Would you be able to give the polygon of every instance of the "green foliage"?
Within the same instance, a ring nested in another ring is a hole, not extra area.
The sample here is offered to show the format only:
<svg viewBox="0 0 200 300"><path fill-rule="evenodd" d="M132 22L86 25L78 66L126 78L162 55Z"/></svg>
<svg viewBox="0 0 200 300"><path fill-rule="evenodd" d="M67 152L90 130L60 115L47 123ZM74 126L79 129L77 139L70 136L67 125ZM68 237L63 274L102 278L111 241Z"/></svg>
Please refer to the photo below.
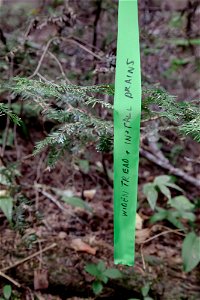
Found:
<svg viewBox="0 0 200 300"><path fill-rule="evenodd" d="M92 284L92 289L95 295L96 294L97 295L101 293L103 289L103 284L99 281L94 281Z"/></svg>
<svg viewBox="0 0 200 300"><path fill-rule="evenodd" d="M195 215L193 212L195 207L186 197L181 195L173 198L168 201L168 202L170 209L165 209L158 207L156 207L156 213L152 216L151 221L153 223L164 220L168 221L176 227L180 229L185 229L185 228L181 221L184 219L194 223L195 219Z"/></svg>
<svg viewBox="0 0 200 300"><path fill-rule="evenodd" d="M13 227L22 234L24 231L24 229L26 229L28 225L28 222L26 218L26 212L28 207L31 207L31 203L29 199L26 198L23 194L19 193L15 196L15 198L13 210L13 217L12 215Z"/></svg>
<svg viewBox="0 0 200 300"><path fill-rule="evenodd" d="M13 198L8 195L4 195L6 196L1 196L0 199L0 209L1 209L8 220L10 223L12 220L13 204Z"/></svg>
<svg viewBox="0 0 200 300"><path fill-rule="evenodd" d="M0 298L0 300L2 299L3 300L9 300L11 298L12 292L12 287L9 285L5 285L3 288L3 298Z"/></svg>
<svg viewBox="0 0 200 300"><path fill-rule="evenodd" d="M85 147L86 143L90 143L95 142L97 148L102 150L103 144L103 139L109 140L113 135L113 126L111 121L105 121L100 119L94 112L94 105L100 105L108 109L112 109L112 105L91 95L97 93L112 93L112 89L109 85L81 87L72 85L57 84L35 80L31 80L24 78L15 78L13 85L9 86L9 87L14 93L22 95L24 99L30 99L35 102L36 105L41 107L43 113L46 119L52 121L57 124L56 126L43 141L41 141L36 144L35 153L36 154L43 150L45 147L49 147L51 151L49 156L49 160L52 165L67 151L71 150L76 152L79 147ZM106 151L109 150L106 143Z"/></svg>
<svg viewBox="0 0 200 300"><path fill-rule="evenodd" d="M21 232L23 231L26 226L27 228L27 222L25 218L25 213L27 205L30 205L30 201L20 192L19 193L18 187L16 181L16 177L20 176L20 175L17 164L11 164L6 167L2 166L0 168L0 183L1 187L0 196L0 210L3 212L7 219L13 227Z"/></svg>
<svg viewBox="0 0 200 300"><path fill-rule="evenodd" d="M172 188L182 192L183 190L178 186L172 182L172 178L170 176L164 175L160 175L162 176L157 176L152 183L148 183L144 184L143 188L143 192L147 198L147 199L152 210L154 210L156 206L156 204L158 197L158 191L160 192L167 197L168 200L171 199L171 193L169 188Z"/></svg>
<svg viewBox="0 0 200 300"><path fill-rule="evenodd" d="M155 86L156 87L144 87L143 90L144 99L142 103L143 113L145 118L150 118L156 115L160 117L166 118L168 121L172 122L174 126L180 133L186 135L190 135L194 139L200 143L200 109L199 104L196 104L188 102L177 102L175 97L169 94L164 90L160 88ZM166 128L167 131L167 125Z"/></svg>
<svg viewBox="0 0 200 300"><path fill-rule="evenodd" d="M2 137L2 139L0 136L0 143L2 146L5 142L6 144L6 146L10 146L12 147L14 143L14 133L12 129L9 129L7 133L6 132L6 131L3 132Z"/></svg>
<svg viewBox="0 0 200 300"><path fill-rule="evenodd" d="M21 300L21 296L19 299L18 294L15 290L14 292L11 285L5 285L4 287L3 285L2 296L1 298L0 296L0 300L11 300L9 299L16 300Z"/></svg>
<svg viewBox="0 0 200 300"><path fill-rule="evenodd" d="M15 124L20 125L21 125L21 121L22 122L20 118L14 113L12 111L8 106L8 105L0 103L0 116L7 115Z"/></svg>
<svg viewBox="0 0 200 300"><path fill-rule="evenodd" d="M72 196L74 197L70 197L64 196L60 199L66 203L72 206L76 207L81 208L91 213L92 211L92 209L89 204L85 201L78 197Z"/></svg>
<svg viewBox="0 0 200 300"><path fill-rule="evenodd" d="M199 142L200 142L200 115L197 115L197 117L184 124L180 127L180 132L185 133L183 134L189 135L195 140Z"/></svg>
<svg viewBox="0 0 200 300"><path fill-rule="evenodd" d="M156 212L151 218L151 222L154 223L159 221L166 220L176 227L185 231L186 229L183 220L187 220L190 224L194 224L196 217L194 213L195 205L188 200L185 196L182 195L169 199L168 204L170 208L168 209L164 209L156 206ZM189 232L186 236L183 242L182 249L182 257L184 269L185 272L189 272L197 266L200 261L200 238L193 232Z"/></svg>
<svg viewBox="0 0 200 300"><path fill-rule="evenodd" d="M97 151L108 152L112 150L113 142L113 123L111 119L112 111L113 107L112 100L106 101L104 95L107 94L113 97L114 93L114 85L79 86L66 84L62 82L58 84L53 82L16 77L10 82L5 84L4 88L18 95L21 95L24 100L30 99L37 109L39 107L41 112L46 120L50 121L55 125L44 140L37 142L34 153L36 154L46 148L49 150L48 163L52 166L64 155L66 151L76 153L84 149L86 145L95 145ZM143 86L142 120L147 120L157 116L162 119L164 118L168 123L165 123L165 131L172 122L174 129L178 130L181 134L189 135L196 140L200 142L200 119L199 106L193 103L183 102L177 102L175 97L170 95L163 89L157 86ZM100 106L108 111L109 116L108 120L99 117L97 111L93 107Z"/></svg>
<svg viewBox="0 0 200 300"><path fill-rule="evenodd" d="M146 283L142 288L141 290L143 298L143 300L154 300L152 298L148 296L150 289L150 284L148 283Z"/></svg>
<svg viewBox="0 0 200 300"><path fill-rule="evenodd" d="M15 176L19 175L18 171L14 165L12 165L8 167L7 168L3 166L0 167L0 183L4 188L1 189L0 198L0 208L10 223L12 221L13 209L13 205L14 199L12 196L13 189L15 184Z"/></svg>
<svg viewBox="0 0 200 300"><path fill-rule="evenodd" d="M172 38L171 43L177 46L187 47L193 45L193 46L197 45L196 46L200 45L200 40L199 38L193 39L188 39L178 38L180 39L175 38L177 39L173 39Z"/></svg>
<svg viewBox="0 0 200 300"><path fill-rule="evenodd" d="M185 272L189 272L193 269L199 264L200 260L200 236L198 236L193 232L189 232L191 233L187 234L183 242L182 251L182 257L184 269Z"/></svg>
<svg viewBox="0 0 200 300"><path fill-rule="evenodd" d="M168 156L173 165L175 165L177 161L177 159L183 150L184 149L182 145L174 145L171 149L170 154Z"/></svg>
<svg viewBox="0 0 200 300"><path fill-rule="evenodd" d="M184 18L183 17L180 13L174 12L172 15L169 25L171 26L169 27L176 28L181 28L183 25Z"/></svg>
<svg viewBox="0 0 200 300"><path fill-rule="evenodd" d="M122 278L122 273L118 270L114 268L106 268L105 264L103 261L99 261L99 263L97 264L87 264L85 267L85 271L87 272L95 278L94 282L92 284L92 288L94 293L97 294L101 293L103 289L103 283L105 284L107 283L109 279L117 279Z"/></svg>
<svg viewBox="0 0 200 300"><path fill-rule="evenodd" d="M90 213L94 212L93 211L93 210L89 204L86 201L75 195L74 194L71 190L62 190L53 188L52 191L53 191L59 196L61 196L61 201L62 201L74 207L80 208ZM83 161L85 160L80 160Z"/></svg>
<svg viewBox="0 0 200 300"><path fill-rule="evenodd" d="M142 294L143 300L152 300L154 299L150 297L149 294L150 289L150 285L148 282L141 288L141 292ZM128 299L131 300L140 300L137 298L130 298L132 299Z"/></svg>
<svg viewBox="0 0 200 300"><path fill-rule="evenodd" d="M80 169L83 173L88 174L89 172L89 161L84 159L85 160L81 159L78 161L79 170Z"/></svg>
<svg viewBox="0 0 200 300"><path fill-rule="evenodd" d="M15 164L10 164L10 165L6 167L4 166L0 166L0 184L3 185L10 187L12 187L13 186L15 181L15 177L20 175L19 170L18 172L17 165Z"/></svg>

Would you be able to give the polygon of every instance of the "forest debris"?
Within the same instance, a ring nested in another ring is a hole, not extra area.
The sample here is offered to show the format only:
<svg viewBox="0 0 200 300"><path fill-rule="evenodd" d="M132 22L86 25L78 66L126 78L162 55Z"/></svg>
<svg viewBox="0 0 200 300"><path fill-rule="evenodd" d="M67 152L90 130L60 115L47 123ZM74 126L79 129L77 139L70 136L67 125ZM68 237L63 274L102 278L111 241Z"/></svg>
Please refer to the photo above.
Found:
<svg viewBox="0 0 200 300"><path fill-rule="evenodd" d="M144 228L146 229L136 230L136 243L138 244L142 244L149 238L151 233L151 229L148 228Z"/></svg>
<svg viewBox="0 0 200 300"><path fill-rule="evenodd" d="M96 247L92 247L84 242L79 238L78 238L71 240L71 247L76 251L85 252L89 254L95 255L97 250L97 248Z"/></svg>
<svg viewBox="0 0 200 300"><path fill-rule="evenodd" d="M65 239L67 237L67 233L63 231L61 231L60 233L59 231L58 238L61 239Z"/></svg>
<svg viewBox="0 0 200 300"><path fill-rule="evenodd" d="M45 300L45 299L41 294L37 293L35 293L35 295L38 299L39 300Z"/></svg>
<svg viewBox="0 0 200 300"><path fill-rule="evenodd" d="M168 162L162 160L153 154L141 148L140 149L140 155L141 155L150 161L154 163L162 168L167 170L172 174L177 176L181 178L185 181L190 183L199 189L200 187L200 180L197 179L181 170L181 169L175 167Z"/></svg>
<svg viewBox="0 0 200 300"><path fill-rule="evenodd" d="M143 220L139 214L137 212L136 215L136 230L141 230L143 226Z"/></svg>
<svg viewBox="0 0 200 300"><path fill-rule="evenodd" d="M45 248L38 251L34 253L29 256L24 258L25 259L20 260L15 263L14 263L10 266L3 268L0 272L3 272L8 270L12 268L14 268L21 264L22 264L27 261L37 256L42 253L47 251L57 246L57 245L58 244L54 243L49 246L45 247Z"/></svg>
<svg viewBox="0 0 200 300"><path fill-rule="evenodd" d="M34 272L34 290L38 290L47 289L49 285L48 278L48 271L45 269L35 269Z"/></svg>
<svg viewBox="0 0 200 300"><path fill-rule="evenodd" d="M12 283L16 286L20 288L21 286L18 282L9 276L5 274L1 271L0 272L0 277L2 277L6 279Z"/></svg>
<svg viewBox="0 0 200 300"><path fill-rule="evenodd" d="M0 190L0 197L3 197L8 195L8 190Z"/></svg>
<svg viewBox="0 0 200 300"><path fill-rule="evenodd" d="M83 194L85 198L89 199L87 200L92 200L94 197L96 193L96 189L92 189L88 190L84 190Z"/></svg>
<svg viewBox="0 0 200 300"><path fill-rule="evenodd" d="M60 300L62 299L58 296L56 296L52 295L54 296L47 294L42 293L44 292L36 292L35 291L34 296L36 296L36 299L39 300ZM34 297L29 300L31 300L35 299L35 297ZM28 300L30 299L25 299Z"/></svg>

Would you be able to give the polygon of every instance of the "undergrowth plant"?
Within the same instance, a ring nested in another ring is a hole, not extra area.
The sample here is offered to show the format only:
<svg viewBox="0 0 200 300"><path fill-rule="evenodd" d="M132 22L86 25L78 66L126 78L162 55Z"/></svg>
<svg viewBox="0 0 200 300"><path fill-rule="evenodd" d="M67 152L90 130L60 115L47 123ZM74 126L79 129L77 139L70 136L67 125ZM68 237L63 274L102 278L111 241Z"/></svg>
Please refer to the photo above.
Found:
<svg viewBox="0 0 200 300"><path fill-rule="evenodd" d="M166 221L172 224L176 228L185 232L185 237L183 241L182 248L182 254L183 268L185 272L189 272L197 266L200 262L200 238L194 231L196 226L195 223L196 220L195 209L199 207L192 203L188 198L183 195L172 197L171 192L169 188L172 188L180 192L184 192L180 187L173 182L171 177L166 175L162 175L156 177L152 183L148 183L143 185L143 191L147 199L152 210L156 211L150 219L150 223L156 223L160 221ZM167 199L166 208L160 208L157 204L159 193L162 193Z"/></svg>
<svg viewBox="0 0 200 300"><path fill-rule="evenodd" d="M113 125L112 118L114 87L113 85L79 86L62 83L56 83L45 80L36 80L25 78L16 77L11 81L3 85L3 88L21 96L25 101L29 100L38 108L39 106L41 112L46 120L51 121L54 125L52 129L45 138L36 144L34 153L36 154L47 148L49 153L48 162L50 166L54 166L57 161L67 152L77 153L87 145L94 145L98 151L108 152L112 150L113 140ZM200 143L200 114L199 105L195 103L183 102L177 102L174 96L169 95L165 90L158 86L151 87L144 85L143 90L142 115L142 122L150 121L156 118L159 125L156 130L161 131L166 131L170 129L176 130L182 135L189 135ZM108 116L106 120L98 115L95 109L95 106L101 107L107 110ZM149 127L142 126L142 135L148 135ZM10 118L16 118L11 114L10 110L6 110L4 105L2 113L10 114ZM112 96L109 101L105 101L105 94ZM150 126L150 130L153 130Z"/></svg>
<svg viewBox="0 0 200 300"><path fill-rule="evenodd" d="M85 271L94 277L94 280L92 284L92 289L95 295L96 294L97 295L101 293L103 289L103 284L105 284L107 283L109 279L118 279L122 278L122 274L118 269L112 268L106 268L106 267L105 263L101 260L98 264L87 264L85 267Z"/></svg>
<svg viewBox="0 0 200 300"><path fill-rule="evenodd" d="M16 96L20 96L23 100L32 104L32 108L42 115L44 120L51 122L52 128L44 139L36 143L34 153L37 154L46 149L48 152L48 163L52 168L56 162L68 153L79 155L84 152L87 147L94 146L97 151L108 152L112 151L113 143L113 123L112 118L113 106L114 86L110 84L90 86L79 86L65 83L65 82L56 83L40 79L39 80L19 77L15 77L9 82L1 84L1 90L11 92ZM181 135L189 135L197 141L200 141L200 112L198 102L177 102L174 96L169 95L165 90L158 86L150 86L144 85L143 90L142 113L142 121L141 132L142 138L151 134L155 129L156 133L171 130L176 130ZM155 208L159 190L170 200L171 196L171 188L182 192L182 189L175 184L169 176L157 176L153 183L147 183L143 188L152 209ZM19 125L23 122L17 114L12 111L12 105L0 104L0 111L1 115L7 115L14 122ZM108 113L106 118L99 116L97 107L103 109ZM3 207L4 212L11 220L11 205L9 211ZM153 121L157 121L157 127L145 125ZM111 97L104 97L108 95Z"/></svg>
<svg viewBox="0 0 200 300"><path fill-rule="evenodd" d="M0 295L0 300L20 300L20 298L15 294L19 294L14 290L14 292L11 285L4 285L2 291L2 293Z"/></svg>
<svg viewBox="0 0 200 300"><path fill-rule="evenodd" d="M171 177L167 175L159 175L161 176L156 176L153 182L148 183L144 184L143 188L143 192L147 198L147 199L152 210L154 210L156 206L156 203L158 199L159 192L166 196L169 201L171 198L171 193L170 188L183 192L183 190L177 185L173 182Z"/></svg>
<svg viewBox="0 0 200 300"><path fill-rule="evenodd" d="M108 152L112 151L113 143L113 124L112 119L114 88L114 85L79 86L62 83L56 83L45 80L36 80L25 78L15 77L8 83L2 85L1 89L10 91L16 95L22 97L24 101L30 101L46 120L52 122L52 129L43 140L36 143L34 154L37 154L46 149L48 150L48 162L49 166L54 166L59 159L67 153L72 153L78 155L84 151L87 147L95 146L97 151ZM144 85L143 90L142 113L142 122L146 123L156 119L157 125L156 127L141 126L142 137L149 134L153 130L160 131L175 130L181 135L189 135L198 142L200 142L200 112L198 102L177 102L174 96L169 95L166 91L158 86L151 87ZM152 209L157 209L151 220L152 222L166 220L179 229L185 229L182 220L185 219L192 223L195 221L194 208L188 199L182 195L172 198L170 189L176 190L182 193L183 191L179 186L174 183L170 176L162 175L155 178L154 182L145 184L143 190L147 198ZM182 254L185 271L189 271L199 263L200 259L199 254L197 253L200 241L198 236L192 231L187 234L183 244L183 249ZM96 266L91 266L85 269L97 278L93 284L93 289L96 294L102 290L102 282L106 283L109 277L106 273L104 263L100 263ZM0 202L0 206L10 223L12 219L13 202L12 198L6 190L6 195L1 195ZM20 125L22 121L10 108L3 103L0 107L0 113L5 114L17 124ZM157 206L156 204L158 197L160 191L168 200L168 208L164 209ZM97 114L96 106L102 108L107 111L107 116L106 120ZM190 246L193 250L193 260L188 260L185 251ZM106 94L110 96L109 101L104 97ZM78 203L80 206L80 198Z"/></svg>
<svg viewBox="0 0 200 300"><path fill-rule="evenodd" d="M12 287L9 285L5 285L3 288L2 294L4 294L2 296L4 297L0 297L0 300L7 300L11 299L12 291Z"/></svg>
<svg viewBox="0 0 200 300"><path fill-rule="evenodd" d="M153 298L149 296L150 288L150 284L147 282L141 289L142 299L145 300L154 300ZM129 298L131 299L127 299L130 300L141 300L137 298Z"/></svg>
<svg viewBox="0 0 200 300"><path fill-rule="evenodd" d="M26 228L28 223L26 219L27 212L31 209L31 203L27 197L22 193L18 184L18 179L21 175L17 164L9 164L6 166L0 166L0 209L8 220L10 225L14 228L21 232Z"/></svg>

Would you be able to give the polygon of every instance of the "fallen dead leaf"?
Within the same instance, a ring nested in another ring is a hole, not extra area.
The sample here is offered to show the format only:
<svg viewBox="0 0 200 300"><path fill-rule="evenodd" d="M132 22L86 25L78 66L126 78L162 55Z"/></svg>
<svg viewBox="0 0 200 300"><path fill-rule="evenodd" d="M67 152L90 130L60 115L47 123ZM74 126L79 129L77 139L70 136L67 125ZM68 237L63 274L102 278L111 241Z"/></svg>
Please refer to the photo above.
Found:
<svg viewBox="0 0 200 300"><path fill-rule="evenodd" d="M146 229L136 230L136 242L137 244L141 244L150 237L151 231L149 228L144 228Z"/></svg>
<svg viewBox="0 0 200 300"><path fill-rule="evenodd" d="M6 190L0 190L0 197L8 196L9 194L10 193Z"/></svg>
<svg viewBox="0 0 200 300"><path fill-rule="evenodd" d="M74 238L71 242L71 246L75 251L79 251L88 253L94 255L96 254L97 249L96 247L92 247L84 242L79 238L75 239Z"/></svg>
<svg viewBox="0 0 200 300"><path fill-rule="evenodd" d="M62 231L60 233L59 231L58 238L61 239L65 239L67 237L67 233Z"/></svg>
<svg viewBox="0 0 200 300"><path fill-rule="evenodd" d="M143 220L139 214L137 212L136 215L136 230L141 230L143 226Z"/></svg>
<svg viewBox="0 0 200 300"><path fill-rule="evenodd" d="M92 200L94 197L96 193L96 189L92 189L88 190L84 190L83 194L85 198L89 199L87 200Z"/></svg>
<svg viewBox="0 0 200 300"><path fill-rule="evenodd" d="M37 269L35 270L34 271L34 290L40 290L47 289L49 285L48 278L48 274L46 269Z"/></svg>

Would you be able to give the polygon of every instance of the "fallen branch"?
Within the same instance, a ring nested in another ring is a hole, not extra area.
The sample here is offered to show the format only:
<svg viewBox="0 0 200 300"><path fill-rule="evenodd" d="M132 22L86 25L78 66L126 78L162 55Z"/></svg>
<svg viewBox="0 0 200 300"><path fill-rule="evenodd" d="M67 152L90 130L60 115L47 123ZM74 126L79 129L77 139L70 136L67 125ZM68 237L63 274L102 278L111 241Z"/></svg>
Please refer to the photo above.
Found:
<svg viewBox="0 0 200 300"><path fill-rule="evenodd" d="M161 159L157 156L156 156L149 152L141 148L140 149L140 155L141 155L150 161L154 163L164 169L168 170L170 173L179 177L185 181L190 183L199 189L200 189L200 180L197 179L181 170L181 169L175 167L169 163L169 161Z"/></svg>

